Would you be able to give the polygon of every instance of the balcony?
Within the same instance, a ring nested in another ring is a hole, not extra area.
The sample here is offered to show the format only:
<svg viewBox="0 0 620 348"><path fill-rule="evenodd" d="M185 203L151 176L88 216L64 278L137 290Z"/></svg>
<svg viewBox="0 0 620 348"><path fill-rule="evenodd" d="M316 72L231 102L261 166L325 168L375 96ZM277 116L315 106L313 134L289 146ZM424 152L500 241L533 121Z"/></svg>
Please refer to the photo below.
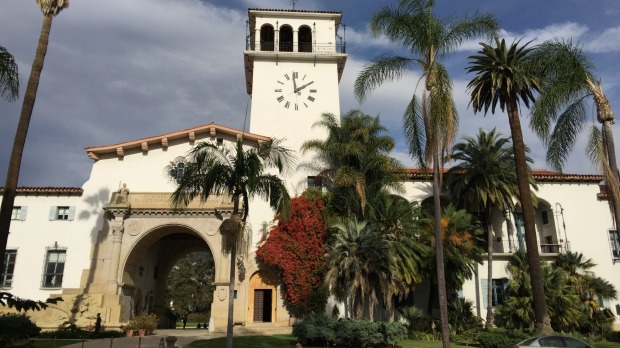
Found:
<svg viewBox="0 0 620 348"><path fill-rule="evenodd" d="M346 43L303 43L295 45L291 42L282 42L276 43L272 41L262 41L258 47L254 42L246 42L246 51L253 51L272 52L277 48L277 52L287 52L303 54L305 53L312 54L334 54L338 53L342 54L346 53ZM295 46L297 46L297 50L294 51Z"/></svg>
<svg viewBox="0 0 620 348"><path fill-rule="evenodd" d="M499 240L494 241L493 249L494 253L499 254L513 254L519 250L519 241L511 239L511 240ZM538 250L542 254L554 254L563 253L569 250L569 246L568 242L564 243L547 243L539 244L540 249ZM523 247L526 251L525 241L523 241Z"/></svg>

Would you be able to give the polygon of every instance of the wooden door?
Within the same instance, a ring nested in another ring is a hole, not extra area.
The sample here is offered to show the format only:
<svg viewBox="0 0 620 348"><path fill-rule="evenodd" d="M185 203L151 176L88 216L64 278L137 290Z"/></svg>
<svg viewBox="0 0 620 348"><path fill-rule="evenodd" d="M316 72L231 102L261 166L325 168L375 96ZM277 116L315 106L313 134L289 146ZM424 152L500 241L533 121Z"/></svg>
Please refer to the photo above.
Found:
<svg viewBox="0 0 620 348"><path fill-rule="evenodd" d="M263 315L264 303L265 291L263 290L254 290L254 302L253 321L256 322L263 322Z"/></svg>

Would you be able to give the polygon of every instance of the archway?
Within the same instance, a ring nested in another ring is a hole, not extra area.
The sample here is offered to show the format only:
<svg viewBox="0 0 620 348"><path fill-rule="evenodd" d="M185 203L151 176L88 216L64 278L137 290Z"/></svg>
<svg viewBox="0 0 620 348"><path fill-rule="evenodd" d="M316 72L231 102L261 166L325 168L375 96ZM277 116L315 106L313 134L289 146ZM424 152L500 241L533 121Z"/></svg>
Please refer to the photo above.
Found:
<svg viewBox="0 0 620 348"><path fill-rule="evenodd" d="M302 26L299 28L298 35L298 51L301 52L312 52L312 32L309 26Z"/></svg>
<svg viewBox="0 0 620 348"><path fill-rule="evenodd" d="M129 298L129 307L124 319L129 320L139 314L156 313L160 318L160 328L173 326L173 318L166 316L166 286L169 273L178 260L189 253L203 251L213 252L206 241L195 231L187 226L179 225L166 225L154 229L144 234L133 246L127 257L123 267L121 287L121 294ZM214 259L214 264L218 261Z"/></svg>
<svg viewBox="0 0 620 348"><path fill-rule="evenodd" d="M284 52L292 52L293 50L293 30L291 26L287 25L283 25L280 29L279 34L279 51Z"/></svg>
<svg viewBox="0 0 620 348"><path fill-rule="evenodd" d="M266 24L261 27L260 32L260 50L263 51L273 51L274 49L274 30L273 26L269 24Z"/></svg>
<svg viewBox="0 0 620 348"><path fill-rule="evenodd" d="M248 322L251 323L257 323L276 322L277 281L276 276L271 272L264 270L259 270L253 274L249 281Z"/></svg>

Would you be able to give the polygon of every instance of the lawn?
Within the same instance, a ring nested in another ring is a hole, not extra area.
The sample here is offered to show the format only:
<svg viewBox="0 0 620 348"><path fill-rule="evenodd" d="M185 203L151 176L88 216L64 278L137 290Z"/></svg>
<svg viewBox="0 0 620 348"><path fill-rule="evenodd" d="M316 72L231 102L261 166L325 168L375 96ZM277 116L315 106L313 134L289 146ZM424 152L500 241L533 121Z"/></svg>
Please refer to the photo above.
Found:
<svg viewBox="0 0 620 348"><path fill-rule="evenodd" d="M36 339L32 347L25 342L18 344L11 345L10 348L32 348L30 347L39 348L49 348L60 347L81 342L81 340L72 339L58 340L54 341L49 339L42 340Z"/></svg>
<svg viewBox="0 0 620 348"><path fill-rule="evenodd" d="M291 335L276 335L272 336L256 336L234 337L234 348L261 348L284 347L294 347L296 343L296 338ZM226 337L214 339L196 341L189 345L184 346L190 348L222 348L226 347ZM441 341L420 341L406 340L398 343L404 348L441 348L442 346ZM450 347L467 347L465 346L452 343ZM324 346L304 346L304 348L318 348ZM620 345L614 347L612 346L604 348L620 348Z"/></svg>
<svg viewBox="0 0 620 348"><path fill-rule="evenodd" d="M295 336L290 335L276 335L272 336L256 336L234 337L234 348L260 348L283 347L294 347L296 342ZM442 341L421 341L406 340L398 342L402 348L442 348ZM219 338L215 339L194 341L191 345L184 346L188 348L222 348L226 347L226 338ZM620 348L620 343L596 343L595 348ZM452 343L450 347L468 347L468 346ZM319 348L323 346L304 346L304 348Z"/></svg>

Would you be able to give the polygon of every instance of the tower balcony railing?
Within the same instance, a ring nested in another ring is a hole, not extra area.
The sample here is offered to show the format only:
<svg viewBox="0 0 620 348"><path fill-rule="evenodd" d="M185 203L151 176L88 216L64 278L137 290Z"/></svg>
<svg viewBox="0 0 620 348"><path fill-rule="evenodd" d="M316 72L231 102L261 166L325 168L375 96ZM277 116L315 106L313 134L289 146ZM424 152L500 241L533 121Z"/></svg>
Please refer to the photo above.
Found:
<svg viewBox="0 0 620 348"><path fill-rule="evenodd" d="M277 43L269 41L262 41L258 46L253 42L246 42L246 50L252 51L273 52L277 50L279 52L291 52L303 54L303 53L314 54L332 54L339 53L343 54L346 53L346 43L307 43L295 44L291 42L281 42ZM293 49L297 47L297 51Z"/></svg>
<svg viewBox="0 0 620 348"><path fill-rule="evenodd" d="M493 253L509 253L511 254L516 252L522 247L524 251L527 250L525 243L525 241L521 242L522 246L520 244L518 240L509 239L511 240L495 240L493 243ZM569 250L569 246L568 242L563 242L559 243L543 243L539 244L539 252L542 254L554 254L563 253Z"/></svg>

